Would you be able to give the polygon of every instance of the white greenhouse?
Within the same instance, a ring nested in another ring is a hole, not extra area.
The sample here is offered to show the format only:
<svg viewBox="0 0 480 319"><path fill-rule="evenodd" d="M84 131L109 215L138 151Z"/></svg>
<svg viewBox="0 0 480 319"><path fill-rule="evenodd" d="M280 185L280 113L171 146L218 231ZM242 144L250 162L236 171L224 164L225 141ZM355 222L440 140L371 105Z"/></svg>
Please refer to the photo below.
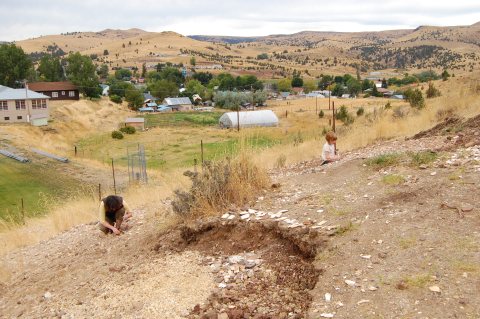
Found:
<svg viewBox="0 0 480 319"><path fill-rule="evenodd" d="M237 112L228 112L223 114L219 119L219 123L222 128L233 128L238 127L238 122L237 117L240 121L240 127L256 127L261 126L265 127L276 126L279 124L279 120L273 111L269 110L261 110L259 111L249 111Z"/></svg>

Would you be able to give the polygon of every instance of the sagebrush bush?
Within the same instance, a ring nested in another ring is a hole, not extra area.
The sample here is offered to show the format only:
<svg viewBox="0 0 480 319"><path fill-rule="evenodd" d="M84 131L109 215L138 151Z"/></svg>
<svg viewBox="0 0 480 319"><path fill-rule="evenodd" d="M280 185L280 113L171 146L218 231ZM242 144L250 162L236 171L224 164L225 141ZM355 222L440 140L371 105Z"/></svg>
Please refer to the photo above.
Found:
<svg viewBox="0 0 480 319"><path fill-rule="evenodd" d="M131 126L126 126L121 128L120 127L120 131L123 133L128 134L134 134L136 131L135 127Z"/></svg>
<svg viewBox="0 0 480 319"><path fill-rule="evenodd" d="M196 173L188 171L183 174L190 177L192 181L192 185L189 191L176 190L174 199L172 203L173 210L182 217L187 218L193 218L214 213L221 213L231 205L242 206L254 200L258 195L259 191L267 187L269 179L265 171L256 166L246 155L240 155L234 159L227 159L219 161L204 162L202 172Z"/></svg>
<svg viewBox="0 0 480 319"><path fill-rule="evenodd" d="M356 111L357 116L361 116L363 115L365 111L363 107L360 107L357 111L357 113Z"/></svg>
<svg viewBox="0 0 480 319"><path fill-rule="evenodd" d="M120 104L122 103L122 97L114 94L113 94L109 96L110 100L111 101L115 103Z"/></svg>
<svg viewBox="0 0 480 319"><path fill-rule="evenodd" d="M117 139L123 139L124 137L122 133L123 132L117 131L112 131L111 136L112 138Z"/></svg>

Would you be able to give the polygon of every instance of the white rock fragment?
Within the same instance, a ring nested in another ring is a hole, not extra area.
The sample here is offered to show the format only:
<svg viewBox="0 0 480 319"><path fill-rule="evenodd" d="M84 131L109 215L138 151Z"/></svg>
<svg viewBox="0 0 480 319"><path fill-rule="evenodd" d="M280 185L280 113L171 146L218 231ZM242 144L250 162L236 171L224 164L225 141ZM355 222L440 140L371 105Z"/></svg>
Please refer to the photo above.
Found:
<svg viewBox="0 0 480 319"><path fill-rule="evenodd" d="M255 214L257 211L253 209L249 209L246 211L250 214Z"/></svg>
<svg viewBox="0 0 480 319"><path fill-rule="evenodd" d="M431 286L430 285L429 290L435 293L441 293L441 290L439 286Z"/></svg>
<svg viewBox="0 0 480 319"><path fill-rule="evenodd" d="M325 293L325 300L326 302L330 302L331 300L332 295L329 293Z"/></svg>
<svg viewBox="0 0 480 319"><path fill-rule="evenodd" d="M241 211L240 214L241 215L249 214L249 212L247 211Z"/></svg>
<svg viewBox="0 0 480 319"><path fill-rule="evenodd" d="M346 280L344 281L348 286L355 287L356 283L355 281L351 280Z"/></svg>
<svg viewBox="0 0 480 319"><path fill-rule="evenodd" d="M279 211L278 210L277 214L282 214L288 212L288 210L286 209L284 209Z"/></svg>
<svg viewBox="0 0 480 319"><path fill-rule="evenodd" d="M248 214L241 215L240 218L244 220L245 219L246 219L250 218L250 214L246 213Z"/></svg>
<svg viewBox="0 0 480 319"><path fill-rule="evenodd" d="M235 215L231 215L226 219L231 220L235 218Z"/></svg>
<svg viewBox="0 0 480 319"><path fill-rule="evenodd" d="M373 291L379 290L378 289L378 288L374 286L370 286L369 285L368 290Z"/></svg>
<svg viewBox="0 0 480 319"><path fill-rule="evenodd" d="M371 257L371 255L360 255L361 258L366 259L370 259Z"/></svg>
<svg viewBox="0 0 480 319"><path fill-rule="evenodd" d="M224 213L226 214L223 214L221 218L223 219L227 219L230 215L229 213Z"/></svg>
<svg viewBox="0 0 480 319"><path fill-rule="evenodd" d="M357 305L360 305L365 303L369 303L371 301L369 300L363 299L359 301L358 300Z"/></svg>
<svg viewBox="0 0 480 319"><path fill-rule="evenodd" d="M429 173L431 174L429 175L434 176L438 173L434 171L434 172Z"/></svg>
<svg viewBox="0 0 480 319"><path fill-rule="evenodd" d="M323 213L324 211L324 209L321 209L317 210L317 213Z"/></svg>
<svg viewBox="0 0 480 319"><path fill-rule="evenodd" d="M52 294L51 293L47 291L44 295L43 297L46 299L51 299L52 298Z"/></svg>
<svg viewBox="0 0 480 319"><path fill-rule="evenodd" d="M219 284L218 287L223 289L224 288L228 287L227 286L227 284L222 282L222 283Z"/></svg>
<svg viewBox="0 0 480 319"><path fill-rule="evenodd" d="M334 314L332 313L324 313L320 314L320 317L327 318L333 318L334 316Z"/></svg>

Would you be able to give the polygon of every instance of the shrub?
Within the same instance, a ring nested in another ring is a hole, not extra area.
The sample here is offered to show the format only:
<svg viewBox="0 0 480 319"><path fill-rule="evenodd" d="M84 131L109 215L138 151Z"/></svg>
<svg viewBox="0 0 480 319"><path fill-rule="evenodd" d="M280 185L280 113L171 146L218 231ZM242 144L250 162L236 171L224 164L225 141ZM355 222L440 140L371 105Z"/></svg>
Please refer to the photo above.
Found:
<svg viewBox="0 0 480 319"><path fill-rule="evenodd" d="M429 84L428 88L426 92L426 97L428 98L432 98L441 96L441 94L439 90L434 86L433 82L429 82Z"/></svg>
<svg viewBox="0 0 480 319"><path fill-rule="evenodd" d="M323 118L324 116L324 114L323 110L320 110L319 115L318 113L319 117L319 118Z"/></svg>
<svg viewBox="0 0 480 319"><path fill-rule="evenodd" d="M390 102L387 102L385 106L385 109L390 109L392 107Z"/></svg>
<svg viewBox="0 0 480 319"><path fill-rule="evenodd" d="M438 154L436 152L430 151L419 151L421 152L413 153L409 153L408 156L409 154L411 160L411 164L415 166L425 165L429 164L433 162L438 158Z"/></svg>
<svg viewBox="0 0 480 319"><path fill-rule="evenodd" d="M221 212L232 205L242 206L254 200L259 191L267 187L269 179L265 171L254 165L246 154L242 154L232 160L227 159L215 162L206 162L201 173L196 173L188 171L183 174L191 178L192 182L192 186L188 192L179 190L174 191L175 197L172 203L173 210L183 218L188 218L197 217L208 214Z"/></svg>
<svg viewBox="0 0 480 319"><path fill-rule="evenodd" d="M342 105L339 110L336 114L335 118L341 121L346 125L352 124L354 122L354 118L349 114L347 109L345 105Z"/></svg>
<svg viewBox="0 0 480 319"><path fill-rule="evenodd" d="M357 110L357 113L356 111L357 116L362 116L364 113L364 109L365 108L361 107Z"/></svg>
<svg viewBox="0 0 480 319"><path fill-rule="evenodd" d="M408 90L406 90L404 94L406 99L410 104L413 107L420 109L424 107L425 105L425 101L423 97L422 93L418 88L414 90L413 91L410 87Z"/></svg>
<svg viewBox="0 0 480 319"><path fill-rule="evenodd" d="M114 95L111 95L109 96L110 100L111 101L115 103L120 104L122 103L122 97L118 95L112 94Z"/></svg>
<svg viewBox="0 0 480 319"><path fill-rule="evenodd" d="M275 168L282 168L286 166L286 156L283 154L281 154L277 159L275 163Z"/></svg>
<svg viewBox="0 0 480 319"><path fill-rule="evenodd" d="M118 139L123 139L124 137L122 133L123 132L117 131L112 131L111 136L113 137L111 138Z"/></svg>
<svg viewBox="0 0 480 319"><path fill-rule="evenodd" d="M135 127L131 126L126 126L121 128L120 127L120 131L123 133L128 134L134 134L136 131Z"/></svg>
<svg viewBox="0 0 480 319"><path fill-rule="evenodd" d="M375 167L376 168L382 168L386 167L393 166L399 163L401 158L401 155L397 153L386 153L388 154L384 154L368 159L365 163L366 165Z"/></svg>

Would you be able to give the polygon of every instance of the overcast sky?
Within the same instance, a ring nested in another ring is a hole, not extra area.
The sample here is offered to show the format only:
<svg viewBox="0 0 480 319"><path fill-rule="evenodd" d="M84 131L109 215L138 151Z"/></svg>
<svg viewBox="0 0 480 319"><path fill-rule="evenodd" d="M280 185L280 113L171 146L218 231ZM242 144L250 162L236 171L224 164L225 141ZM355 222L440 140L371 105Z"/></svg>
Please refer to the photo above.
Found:
<svg viewBox="0 0 480 319"><path fill-rule="evenodd" d="M37 36L77 31L100 31L107 28L120 29L138 28L150 31L173 31L186 35L200 34L213 35L257 36L273 34L287 34L306 30L321 31L374 31L390 29L415 28L420 25L434 25L438 26L457 25L469 25L480 21L480 0L468 0L443 1L435 0L365 0L361 1L347 0L244 0L240 1L216 0L141 0L137 1L115 0L96 1L92 0L0 0L0 41L20 40Z"/></svg>

